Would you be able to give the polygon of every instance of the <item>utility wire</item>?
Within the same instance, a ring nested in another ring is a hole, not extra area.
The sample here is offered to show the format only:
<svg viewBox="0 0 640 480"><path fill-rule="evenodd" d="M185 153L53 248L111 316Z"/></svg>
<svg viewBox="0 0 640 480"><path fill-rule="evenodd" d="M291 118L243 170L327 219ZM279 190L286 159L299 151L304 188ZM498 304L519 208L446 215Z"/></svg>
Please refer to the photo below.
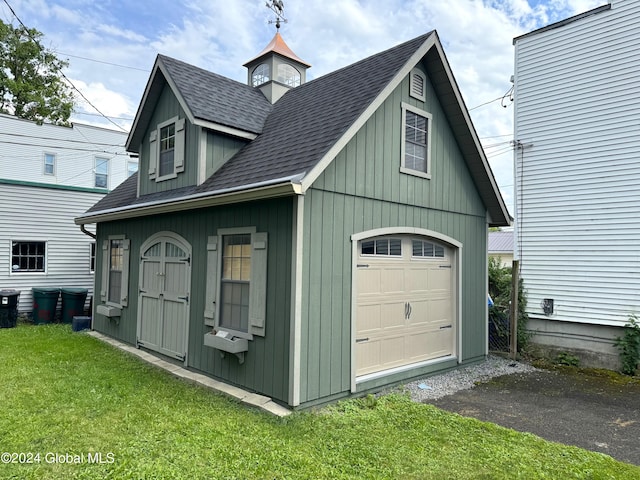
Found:
<svg viewBox="0 0 640 480"><path fill-rule="evenodd" d="M86 102L97 112L108 121L124 132L128 131L122 127L104 114L84 95L64 73L65 72L60 71L60 74L65 80ZM25 32L31 39L34 43L38 43L35 38L32 37L27 27L17 15L10 4L9 5L8 0L3 0L13 15L16 19L22 26L25 30Z"/></svg>
<svg viewBox="0 0 640 480"><path fill-rule="evenodd" d="M17 137L29 138L33 138L41 140L51 140L56 141L73 143L88 144L97 146L110 147L119 147L124 148L124 144L103 143L99 142L92 142L84 136L85 140L78 140L66 139L33 135L20 134L14 133L9 134L9 133L0 132L0 135L6 135L12 138ZM77 131L78 133L83 134L78 129ZM0 140L0 144L4 141Z"/></svg>
<svg viewBox="0 0 640 480"><path fill-rule="evenodd" d="M119 64L90 58L61 52L56 52L60 55L69 57L76 58L102 64L124 68L135 70L147 73L150 73L150 70L126 65Z"/></svg>

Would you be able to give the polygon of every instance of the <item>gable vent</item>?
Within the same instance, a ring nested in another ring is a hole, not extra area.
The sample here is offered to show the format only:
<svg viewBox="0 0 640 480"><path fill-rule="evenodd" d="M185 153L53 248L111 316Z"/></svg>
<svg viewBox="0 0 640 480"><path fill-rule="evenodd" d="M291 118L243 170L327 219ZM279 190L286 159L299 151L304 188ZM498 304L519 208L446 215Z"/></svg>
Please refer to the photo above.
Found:
<svg viewBox="0 0 640 480"><path fill-rule="evenodd" d="M425 102L426 77L420 70L415 69L411 72L410 79L410 96Z"/></svg>

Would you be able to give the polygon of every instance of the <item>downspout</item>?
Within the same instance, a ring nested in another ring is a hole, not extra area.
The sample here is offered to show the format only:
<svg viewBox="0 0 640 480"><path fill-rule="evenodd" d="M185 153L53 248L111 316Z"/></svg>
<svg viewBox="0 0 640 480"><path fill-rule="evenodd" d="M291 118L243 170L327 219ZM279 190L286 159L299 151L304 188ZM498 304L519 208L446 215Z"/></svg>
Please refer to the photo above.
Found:
<svg viewBox="0 0 640 480"><path fill-rule="evenodd" d="M84 224L80 224L80 230L85 234L89 236L95 240L96 238L96 234L92 233L86 229Z"/></svg>

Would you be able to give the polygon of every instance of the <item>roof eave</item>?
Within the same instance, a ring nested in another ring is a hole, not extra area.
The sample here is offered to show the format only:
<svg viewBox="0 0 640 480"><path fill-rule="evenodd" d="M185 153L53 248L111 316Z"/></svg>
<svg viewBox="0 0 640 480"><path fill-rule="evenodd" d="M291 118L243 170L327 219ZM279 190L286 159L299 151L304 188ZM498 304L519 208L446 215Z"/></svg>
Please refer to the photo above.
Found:
<svg viewBox="0 0 640 480"><path fill-rule="evenodd" d="M174 199L154 201L140 204L130 205L100 211L86 213L74 219L75 224L81 225L141 217L152 215L182 211L243 202L301 194L298 176L282 179L278 179L269 183L262 183L251 186L241 186L209 192L204 192Z"/></svg>

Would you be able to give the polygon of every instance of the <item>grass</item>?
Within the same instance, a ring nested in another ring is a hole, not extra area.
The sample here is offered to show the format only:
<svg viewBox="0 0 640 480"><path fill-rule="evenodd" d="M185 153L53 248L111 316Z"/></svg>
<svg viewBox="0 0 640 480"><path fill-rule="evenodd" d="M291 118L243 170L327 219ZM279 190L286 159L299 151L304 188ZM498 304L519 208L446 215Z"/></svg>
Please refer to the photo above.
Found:
<svg viewBox="0 0 640 480"><path fill-rule="evenodd" d="M317 412L304 412L282 419L245 407L203 388L190 385L83 334L72 333L65 325L37 326L20 325L16 328L0 330L0 452L28 452L41 454L39 464L0 464L0 478L38 479L79 478L191 479L204 478L253 479L362 479L613 479L640 478L640 469L597 453L548 442L539 438L445 412L428 405L417 404L402 395L346 401ZM76 455L83 463L60 463L65 454ZM88 462L88 454L102 453L103 464Z"/></svg>

